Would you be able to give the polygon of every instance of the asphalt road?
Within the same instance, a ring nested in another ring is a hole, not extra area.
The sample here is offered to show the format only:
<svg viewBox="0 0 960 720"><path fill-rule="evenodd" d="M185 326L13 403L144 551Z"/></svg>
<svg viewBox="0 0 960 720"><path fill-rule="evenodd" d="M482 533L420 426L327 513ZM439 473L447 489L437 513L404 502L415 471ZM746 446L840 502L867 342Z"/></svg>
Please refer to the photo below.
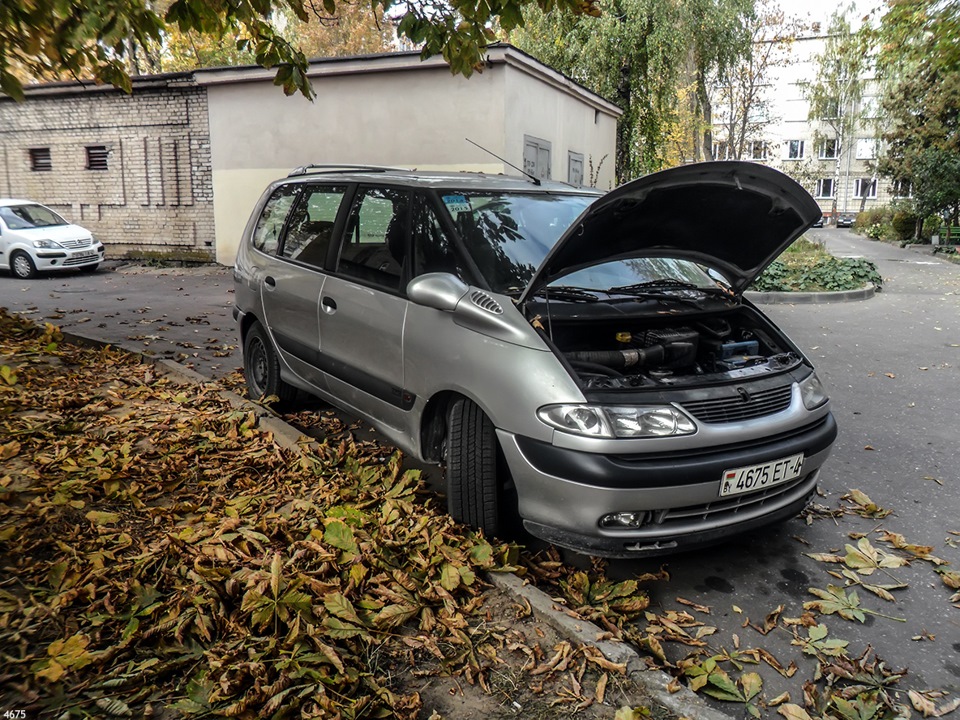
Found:
<svg viewBox="0 0 960 720"><path fill-rule="evenodd" d="M795 661L799 671L789 680L764 665L757 669L764 679L763 695L769 699L787 690L794 702L802 702L802 684L813 677L814 663L790 643L791 636L781 629L764 636L744 623L762 625L765 617L782 605L782 617L799 617L803 603L814 599L807 589L843 583L829 574L841 568L811 559L805 553L843 553L852 533L866 533L872 545L889 550L876 533L881 529L901 533L909 542L933 546L933 553L960 568L960 529L960 374L960 267L920 251L867 241L845 230L814 230L835 254L866 256L876 262L885 281L883 292L864 302L815 305L768 305L763 308L812 358L831 395L841 434L821 477L821 507L832 510L849 505L840 497L856 488L893 513L881 520L846 514L838 518L816 517L809 525L800 518L721 546L691 554L609 565L609 574L623 578L666 567L672 580L648 585L656 610L685 610L718 632L707 638L713 650L762 647L786 666ZM70 331L131 349L174 359L207 375L218 376L240 367L241 359L232 310L232 282L229 268L155 269L113 265L90 275L54 276L27 282L0 276L0 305L39 321L49 320ZM865 624L843 620L836 615L820 616L833 637L847 640L853 656L871 646L888 667L908 670L902 689L960 691L960 610L949 605L950 593L926 562L916 561L909 567L892 569L866 581L902 585L891 604L861 589L861 606L904 621L867 614ZM676 659L687 652L683 646L667 644L668 653ZM708 614L677 601L677 597L711 608ZM738 715L738 707L724 704L722 709Z"/></svg>

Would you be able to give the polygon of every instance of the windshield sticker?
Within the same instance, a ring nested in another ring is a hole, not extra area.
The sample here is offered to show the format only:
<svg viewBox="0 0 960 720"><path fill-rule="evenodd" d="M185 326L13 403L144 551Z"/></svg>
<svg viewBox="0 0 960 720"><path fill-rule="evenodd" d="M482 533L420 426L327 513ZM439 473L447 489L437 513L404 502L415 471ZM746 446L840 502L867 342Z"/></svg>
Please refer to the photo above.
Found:
<svg viewBox="0 0 960 720"><path fill-rule="evenodd" d="M472 212L472 208L468 199L462 195L449 195L441 197L450 214L464 213L464 212L468 213Z"/></svg>

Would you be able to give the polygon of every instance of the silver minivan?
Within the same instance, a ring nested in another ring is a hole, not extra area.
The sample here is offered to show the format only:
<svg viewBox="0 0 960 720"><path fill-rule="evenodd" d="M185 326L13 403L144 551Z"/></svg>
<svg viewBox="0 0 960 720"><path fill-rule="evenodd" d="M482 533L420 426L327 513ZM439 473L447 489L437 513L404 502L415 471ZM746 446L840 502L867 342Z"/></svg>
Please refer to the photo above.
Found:
<svg viewBox="0 0 960 720"><path fill-rule="evenodd" d="M822 214L816 202L793 179L754 163L720 162L684 166L652 174L603 195L548 181L464 173L429 173L380 168L302 168L266 188L247 225L235 265L236 313L242 338L245 376L252 397L291 401L304 390L366 420L406 453L445 466L447 505L454 518L496 535L518 520L535 536L578 551L609 557L637 557L702 545L796 515L809 502L837 432L828 399L807 357L742 294L747 285Z"/></svg>

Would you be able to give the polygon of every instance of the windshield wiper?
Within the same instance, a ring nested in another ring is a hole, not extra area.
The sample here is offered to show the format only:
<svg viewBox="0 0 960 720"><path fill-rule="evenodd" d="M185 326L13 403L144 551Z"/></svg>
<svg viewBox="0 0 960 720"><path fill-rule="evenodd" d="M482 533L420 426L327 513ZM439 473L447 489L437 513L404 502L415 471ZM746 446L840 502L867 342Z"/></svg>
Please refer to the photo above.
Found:
<svg viewBox="0 0 960 720"><path fill-rule="evenodd" d="M533 295L545 297L547 299L553 299L571 302L596 302L600 299L596 294L589 289L573 286L544 286L536 291Z"/></svg>
<svg viewBox="0 0 960 720"><path fill-rule="evenodd" d="M729 297L730 292L720 287L705 287L684 281L667 278L608 288L608 292L635 295L658 290L688 290L705 294L717 294Z"/></svg>

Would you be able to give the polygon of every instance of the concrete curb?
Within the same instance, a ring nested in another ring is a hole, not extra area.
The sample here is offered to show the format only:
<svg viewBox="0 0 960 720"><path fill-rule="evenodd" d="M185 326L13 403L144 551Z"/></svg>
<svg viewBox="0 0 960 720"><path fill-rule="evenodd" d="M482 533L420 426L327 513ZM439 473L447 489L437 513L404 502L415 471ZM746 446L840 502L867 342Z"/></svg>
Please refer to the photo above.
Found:
<svg viewBox="0 0 960 720"><path fill-rule="evenodd" d="M645 669L645 664L639 653L627 643L610 640L596 640L603 634L603 630L592 622L570 616L548 595L512 573L490 573L488 577L495 586L519 600L526 601L535 615L575 645L587 645L595 647L611 662L626 665L628 677L654 701L681 718L695 718L699 720L732 720L730 716L709 706L688 688L681 686L678 692L672 693L666 689L672 678L662 671Z"/></svg>
<svg viewBox="0 0 960 720"><path fill-rule="evenodd" d="M743 296L756 304L820 304L842 302L849 302L866 300L873 297L877 290L875 284L869 284L865 287L857 290L821 292L766 292L746 291Z"/></svg>
<svg viewBox="0 0 960 720"><path fill-rule="evenodd" d="M680 718L695 718L699 720L733 720L731 716L714 709L689 689L682 686L673 694L666 689L672 678L662 671L647 669L638 651L625 642L612 640L597 640L605 632L592 622L569 615L548 595L513 573L488 573L487 578L494 586L521 603L525 601L539 620L547 624L575 646L585 645L597 648L607 660L626 666L628 677L652 700ZM261 427L273 433L276 443L288 449L299 452L306 446L316 443L264 407L243 398L232 391L220 389L218 393L233 407L256 413ZM201 385L215 381L172 360L139 353L117 345L67 332L61 331L66 340L82 346L98 348L117 347L140 357L143 362L152 364L164 374L178 379L185 383Z"/></svg>

